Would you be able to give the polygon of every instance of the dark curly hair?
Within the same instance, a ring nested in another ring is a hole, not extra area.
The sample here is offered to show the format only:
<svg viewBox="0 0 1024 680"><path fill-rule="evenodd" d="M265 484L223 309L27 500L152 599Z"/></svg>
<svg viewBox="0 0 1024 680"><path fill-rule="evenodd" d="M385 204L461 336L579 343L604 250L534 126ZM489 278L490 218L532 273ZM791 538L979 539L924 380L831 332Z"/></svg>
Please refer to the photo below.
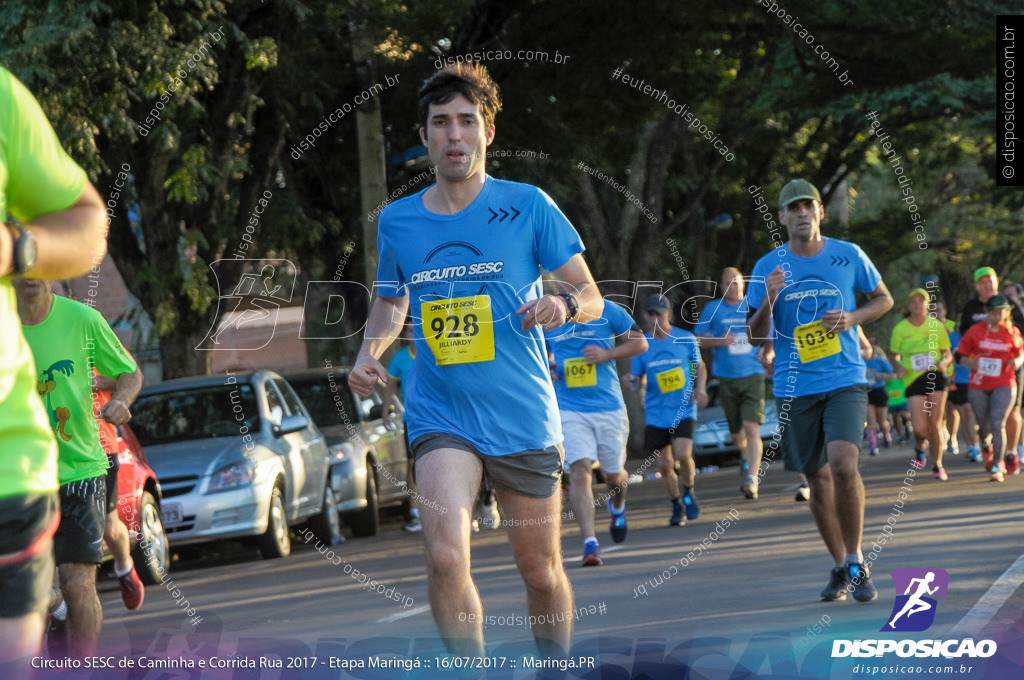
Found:
<svg viewBox="0 0 1024 680"><path fill-rule="evenodd" d="M486 128L493 125L496 114L502 109L499 89L483 65L477 62L457 64L443 68L425 81L420 89L418 110L421 126L426 133L429 106L449 103L456 95L461 95L474 104L479 104Z"/></svg>

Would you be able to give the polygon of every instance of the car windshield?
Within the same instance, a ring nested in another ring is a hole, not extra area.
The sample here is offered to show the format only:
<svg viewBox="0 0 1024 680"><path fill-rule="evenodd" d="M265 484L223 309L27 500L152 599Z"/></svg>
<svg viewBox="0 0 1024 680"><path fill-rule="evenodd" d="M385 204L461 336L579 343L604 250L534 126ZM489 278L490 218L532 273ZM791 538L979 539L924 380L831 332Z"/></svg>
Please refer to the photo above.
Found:
<svg viewBox="0 0 1024 680"><path fill-rule="evenodd" d="M172 442L221 437L237 437L245 434L258 432L260 422L258 408L252 386L248 384L222 385L146 395L139 398L132 406L133 417L130 423L142 447Z"/></svg>
<svg viewBox="0 0 1024 680"><path fill-rule="evenodd" d="M358 422L345 375L338 377L324 375L318 378L291 379L288 381L309 412L317 427L329 427L343 424L347 414L350 423Z"/></svg>

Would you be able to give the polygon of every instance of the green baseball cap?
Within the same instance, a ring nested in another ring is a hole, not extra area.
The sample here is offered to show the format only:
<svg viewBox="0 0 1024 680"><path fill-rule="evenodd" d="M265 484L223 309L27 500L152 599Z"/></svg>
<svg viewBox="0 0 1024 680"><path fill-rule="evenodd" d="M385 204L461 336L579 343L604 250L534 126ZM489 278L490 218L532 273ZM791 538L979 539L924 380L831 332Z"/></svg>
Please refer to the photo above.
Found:
<svg viewBox="0 0 1024 680"><path fill-rule="evenodd" d="M794 179L787 184L780 193L779 200L779 207L785 207L795 201L803 199L809 200L812 199L821 203L821 199L820 194L816 187L809 182L803 179Z"/></svg>
<svg viewBox="0 0 1024 680"><path fill-rule="evenodd" d="M985 276L990 276L997 277L996 271L992 267L987 266L976 269L974 273L974 282Z"/></svg>

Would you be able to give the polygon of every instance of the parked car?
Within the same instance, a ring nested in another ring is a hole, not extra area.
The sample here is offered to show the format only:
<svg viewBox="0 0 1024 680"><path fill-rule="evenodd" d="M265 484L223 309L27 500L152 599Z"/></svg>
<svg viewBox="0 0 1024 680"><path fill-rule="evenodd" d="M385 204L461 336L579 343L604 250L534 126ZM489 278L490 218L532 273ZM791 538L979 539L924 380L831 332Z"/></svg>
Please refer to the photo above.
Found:
<svg viewBox="0 0 1024 680"><path fill-rule="evenodd" d="M385 428L382 422L382 398L376 391L367 399L354 394L348 386L348 368L312 370L285 373L286 378L309 409L316 424L325 435L332 458L332 485L343 520L356 536L372 536L378 534L380 506L402 503L407 509L410 499L406 492L408 467L403 425L403 409L397 398L392 406L391 429Z"/></svg>
<svg viewBox="0 0 1024 680"><path fill-rule="evenodd" d="M157 476L149 465L145 454L131 427L122 424L118 429L119 443L118 462L118 515L129 531L132 559L141 580L149 586L159 583L170 568L170 551L161 518L162 493ZM139 544L142 539L146 540L146 549L141 548ZM112 559L108 552L104 557Z"/></svg>
<svg viewBox="0 0 1024 680"><path fill-rule="evenodd" d="M718 464L740 459L741 453L733 443L730 434L727 422L723 416L700 422L694 434L694 443L693 450L695 461L700 462L711 462ZM775 404L770 400L766 400L765 407L765 422L760 426L759 433L765 446L769 445L773 435L778 431L778 419Z"/></svg>
<svg viewBox="0 0 1024 680"><path fill-rule="evenodd" d="M341 539L336 503L329 482L329 455L324 438L287 382L274 372L258 371L225 376L201 376L173 380L144 388L133 406L133 426L163 489L162 521L172 546L233 538L256 537L263 558L285 557L291 550L289 526L308 521L321 539L330 544Z"/></svg>

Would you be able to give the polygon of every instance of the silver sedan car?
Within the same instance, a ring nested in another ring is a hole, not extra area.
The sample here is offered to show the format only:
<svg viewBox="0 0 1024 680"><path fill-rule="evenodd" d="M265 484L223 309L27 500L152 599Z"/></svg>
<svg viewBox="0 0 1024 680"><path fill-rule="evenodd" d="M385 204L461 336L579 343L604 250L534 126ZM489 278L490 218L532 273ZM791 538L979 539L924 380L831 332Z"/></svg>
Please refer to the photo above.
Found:
<svg viewBox="0 0 1024 680"><path fill-rule="evenodd" d="M231 538L255 537L264 558L287 556L291 551L289 526L309 520L314 529L326 543L340 542L340 526L336 502L329 484L330 459L324 438L286 380L271 372L247 372L235 374L178 379L146 387L133 406L132 424L163 490L162 519L170 545L191 544Z"/></svg>

